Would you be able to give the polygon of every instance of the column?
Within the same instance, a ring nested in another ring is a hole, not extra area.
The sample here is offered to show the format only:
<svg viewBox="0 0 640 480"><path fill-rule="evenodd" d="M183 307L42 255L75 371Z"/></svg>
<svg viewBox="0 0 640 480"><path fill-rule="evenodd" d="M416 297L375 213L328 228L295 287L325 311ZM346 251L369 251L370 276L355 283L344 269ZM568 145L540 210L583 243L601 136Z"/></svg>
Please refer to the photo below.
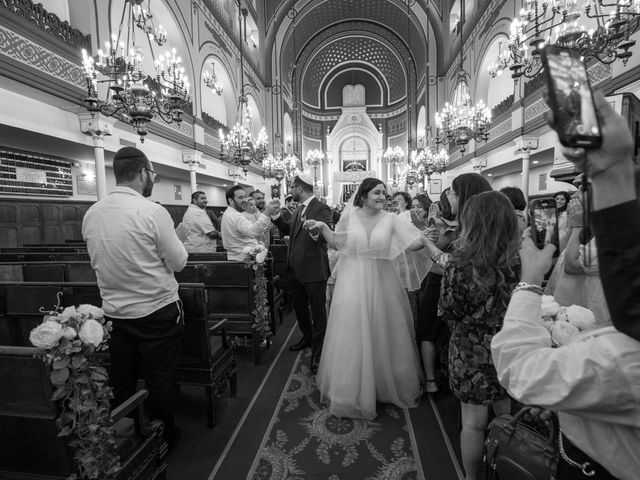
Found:
<svg viewBox="0 0 640 480"><path fill-rule="evenodd" d="M202 157L202 153L196 150L182 150L182 160L189 168L190 184L191 194L198 190L197 188L196 169L199 165Z"/></svg>
<svg viewBox="0 0 640 480"><path fill-rule="evenodd" d="M521 188L524 194L525 199L528 204L529 188L529 168L530 152L538 148L538 137L524 137L514 140L516 147L515 154L522 154L522 186Z"/></svg>
<svg viewBox="0 0 640 480"><path fill-rule="evenodd" d="M96 174L97 198L99 201L107 196L106 178L106 173L104 157L104 137L112 134L112 128L117 120L111 117L107 117L98 113L87 113L78 114L81 132L92 136L94 144L95 172Z"/></svg>

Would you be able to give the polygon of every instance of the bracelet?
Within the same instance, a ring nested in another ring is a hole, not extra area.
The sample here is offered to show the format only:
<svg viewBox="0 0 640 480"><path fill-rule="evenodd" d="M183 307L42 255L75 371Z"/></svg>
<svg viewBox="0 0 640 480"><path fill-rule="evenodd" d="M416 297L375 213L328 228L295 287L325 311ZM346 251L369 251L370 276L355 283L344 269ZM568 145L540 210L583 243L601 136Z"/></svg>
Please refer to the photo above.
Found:
<svg viewBox="0 0 640 480"><path fill-rule="evenodd" d="M437 263L440 258L441 256L442 258L443 253L440 253L436 254L432 254L431 256L431 260L436 263Z"/></svg>
<svg viewBox="0 0 640 480"><path fill-rule="evenodd" d="M513 293L514 293L518 291L528 291L537 294L541 296L545 293L544 292L541 286L524 282L521 282L517 284L518 285L514 288Z"/></svg>

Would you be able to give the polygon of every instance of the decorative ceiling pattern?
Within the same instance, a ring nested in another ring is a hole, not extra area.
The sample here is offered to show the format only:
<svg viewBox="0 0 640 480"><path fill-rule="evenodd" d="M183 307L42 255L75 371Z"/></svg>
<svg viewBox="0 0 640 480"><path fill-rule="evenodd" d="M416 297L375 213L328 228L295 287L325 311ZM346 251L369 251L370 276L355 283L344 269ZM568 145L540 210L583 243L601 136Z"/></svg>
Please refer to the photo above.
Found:
<svg viewBox="0 0 640 480"><path fill-rule="evenodd" d="M392 32L400 38L408 45L416 64L418 77L424 75L426 64L426 46L422 26L416 26L414 15L410 23L407 14L406 0L325 0L312 3L298 10L295 31L290 27L282 49L281 58L284 79L290 80L295 58L307 42L315 36L331 26L342 22L358 20L378 25Z"/></svg>
<svg viewBox="0 0 640 480"><path fill-rule="evenodd" d="M320 87L327 74L338 65L354 61L368 63L381 72L388 86L388 93L389 103L393 103L402 99L406 96L406 80L405 69L392 49L381 41L375 38L360 36L350 36L341 38L326 44L313 54L312 58L304 70L302 81L303 88L302 97L304 103L320 109L319 96L322 92ZM340 70L336 70L333 74L338 74Z"/></svg>

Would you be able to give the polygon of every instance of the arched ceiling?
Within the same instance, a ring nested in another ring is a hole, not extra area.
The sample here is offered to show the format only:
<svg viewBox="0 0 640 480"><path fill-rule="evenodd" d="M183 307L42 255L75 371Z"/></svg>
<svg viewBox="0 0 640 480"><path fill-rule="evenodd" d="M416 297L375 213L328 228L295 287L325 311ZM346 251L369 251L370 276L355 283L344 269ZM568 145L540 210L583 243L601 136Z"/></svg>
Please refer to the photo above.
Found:
<svg viewBox="0 0 640 480"><path fill-rule="evenodd" d="M375 24L398 36L411 52L417 69L417 75L420 79L425 73L426 63L426 48L425 31L412 10L408 16L407 0L316 0L312 1L298 1L294 4L296 9L295 30L291 21L286 22L287 15L279 28L286 28L282 44L278 49L280 53L281 82L289 84L295 59L307 43L324 30L334 25L347 21L361 21ZM403 69L395 69L388 78L389 83L406 82ZM280 8L287 8L286 14L292 17L291 2L283 0ZM322 55L335 55L335 50L322 48ZM313 60L323 62L318 55L314 55ZM362 42L357 38L352 38L350 42ZM402 80L395 79L396 76L403 76ZM345 40L339 48L344 49Z"/></svg>
<svg viewBox="0 0 640 480"><path fill-rule="evenodd" d="M387 92L390 104L405 98L407 80L404 66L392 48L378 39L361 35L350 35L335 39L325 44L316 51L310 61L305 65L301 84L303 88L302 97L303 102L315 108L320 108L319 97L321 86L327 76L339 74L341 67L346 67L348 62L362 62L370 65L382 75L388 87Z"/></svg>

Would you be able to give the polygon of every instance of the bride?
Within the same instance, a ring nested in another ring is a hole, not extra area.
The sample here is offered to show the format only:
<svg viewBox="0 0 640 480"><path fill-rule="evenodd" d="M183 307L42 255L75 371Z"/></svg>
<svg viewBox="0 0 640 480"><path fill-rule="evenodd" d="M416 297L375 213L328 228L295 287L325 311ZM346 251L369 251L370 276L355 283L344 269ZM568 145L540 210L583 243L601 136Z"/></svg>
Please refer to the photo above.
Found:
<svg viewBox="0 0 640 480"><path fill-rule="evenodd" d="M423 237L417 229L408 229L397 215L383 211L386 201L385 185L380 179L366 178L360 185L354 197L354 206L346 208L333 233L326 224L312 220L305 221L305 228L313 235L322 234L330 247L338 250L339 258L336 268L338 273L316 382L324 402L329 402L329 412L335 416L371 419L376 417L376 401L394 404L402 408L415 407L419 401L421 376L409 301L398 268L398 257L407 249L416 250L423 247Z"/></svg>

